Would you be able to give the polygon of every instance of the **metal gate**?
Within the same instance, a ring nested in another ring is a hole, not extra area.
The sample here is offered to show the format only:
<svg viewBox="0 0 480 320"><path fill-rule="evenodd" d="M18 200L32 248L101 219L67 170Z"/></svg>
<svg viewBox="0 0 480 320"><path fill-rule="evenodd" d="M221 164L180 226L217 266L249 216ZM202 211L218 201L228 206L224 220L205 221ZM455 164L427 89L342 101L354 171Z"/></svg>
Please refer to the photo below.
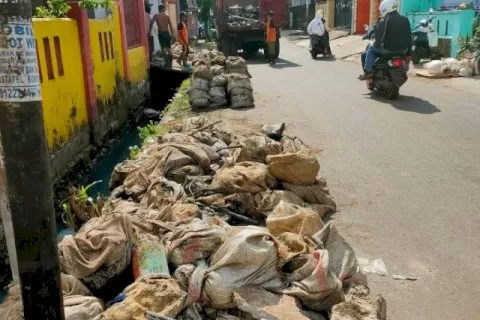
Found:
<svg viewBox="0 0 480 320"><path fill-rule="evenodd" d="M335 18L334 22L336 27L346 28L351 29L352 21L352 14L353 0L336 0L335 3Z"/></svg>

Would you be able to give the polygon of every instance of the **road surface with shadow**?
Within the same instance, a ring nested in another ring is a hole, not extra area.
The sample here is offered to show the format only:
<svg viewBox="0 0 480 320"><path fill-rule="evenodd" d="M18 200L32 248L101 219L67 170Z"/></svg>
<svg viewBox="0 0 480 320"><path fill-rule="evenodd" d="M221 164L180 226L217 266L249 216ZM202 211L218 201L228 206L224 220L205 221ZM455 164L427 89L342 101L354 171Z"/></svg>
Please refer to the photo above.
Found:
<svg viewBox="0 0 480 320"><path fill-rule="evenodd" d="M418 281L396 281L391 277L369 276L369 285L373 294L382 294L387 302L388 318L398 320L479 319L480 310L478 282L480 282L480 102L480 87L455 81L445 82L428 81L413 77L401 88L399 100L392 102L379 98L366 98L368 91L364 83L356 79L362 68L356 64L339 60L329 63L313 60L306 50L281 38L281 59L298 66L278 69L263 63L250 63L249 68L256 97L256 108L239 113L248 122L260 124L286 122L288 136L300 136L304 142L322 151L318 156L321 165L320 174L327 179L331 193L337 202L340 211L332 216L333 222L361 258L384 259L389 273L415 276Z"/></svg>

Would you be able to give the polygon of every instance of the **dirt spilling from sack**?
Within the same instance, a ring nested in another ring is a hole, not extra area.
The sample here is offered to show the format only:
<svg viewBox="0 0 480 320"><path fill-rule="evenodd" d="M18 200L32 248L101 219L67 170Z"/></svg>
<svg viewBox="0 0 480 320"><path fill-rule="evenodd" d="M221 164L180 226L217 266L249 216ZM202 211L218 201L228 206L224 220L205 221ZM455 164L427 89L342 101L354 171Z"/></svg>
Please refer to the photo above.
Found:
<svg viewBox="0 0 480 320"><path fill-rule="evenodd" d="M368 289L362 290L365 278L351 246L342 238L333 224L324 218L337 210L325 180L319 176L320 166L314 153L299 141L283 134L284 125L266 126L262 132L248 136L235 136L203 116L186 119L156 141L145 145L135 159L127 160L117 165L110 181L111 195L102 205L101 214L88 220L74 236L67 236L59 245L61 269L71 285L63 287L67 320L88 319L128 320L161 319L385 319L385 301L380 297L370 300ZM125 271L135 278L113 301L103 301L92 296ZM22 319L18 287L12 287L4 304L0 306L0 318Z"/></svg>

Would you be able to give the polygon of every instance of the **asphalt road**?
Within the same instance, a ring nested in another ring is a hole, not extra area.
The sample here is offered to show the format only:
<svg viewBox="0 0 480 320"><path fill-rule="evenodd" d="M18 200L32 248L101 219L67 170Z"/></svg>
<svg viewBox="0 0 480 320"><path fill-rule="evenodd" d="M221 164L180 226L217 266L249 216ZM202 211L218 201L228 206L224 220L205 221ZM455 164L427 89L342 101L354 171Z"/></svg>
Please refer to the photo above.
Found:
<svg viewBox="0 0 480 320"><path fill-rule="evenodd" d="M457 82L453 80L439 81L411 78L401 90L399 101L389 102L368 94L364 84L356 79L361 70L357 64L341 61L313 61L307 51L283 39L281 45L281 58L276 66L268 66L260 59L250 62L257 107L240 114L258 123L287 122L288 134L301 137L306 143L322 150L319 155L322 175L326 177L340 210L333 218L344 236L354 246L360 258L383 259L390 273L417 276L416 282L394 280L390 277L369 276L369 283L373 293L380 293L386 298L389 319L403 320L420 319L480 319L480 213L480 81Z"/></svg>

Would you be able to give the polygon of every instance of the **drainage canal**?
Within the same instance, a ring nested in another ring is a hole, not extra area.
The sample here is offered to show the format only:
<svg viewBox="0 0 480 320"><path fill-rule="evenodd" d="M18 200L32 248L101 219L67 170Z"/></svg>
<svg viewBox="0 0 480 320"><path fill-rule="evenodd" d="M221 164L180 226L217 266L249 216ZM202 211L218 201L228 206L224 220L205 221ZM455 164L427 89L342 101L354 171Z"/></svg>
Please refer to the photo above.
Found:
<svg viewBox="0 0 480 320"><path fill-rule="evenodd" d="M115 165L128 158L130 147L140 144L137 127L145 125L150 120L144 117L138 117L135 119L131 119L124 129L98 150L91 152L90 156L76 164L72 170L64 176L62 180L55 186L55 201L57 213L57 240L61 241L65 236L73 233L60 217L62 209L61 204L68 195L68 187L72 185L76 186L81 185L86 186L97 181L101 181L91 187L88 191L90 196L109 196L109 181ZM156 67L152 67L149 74L150 84L150 94L142 104L146 108L162 111L183 81L188 78L188 74L182 72L165 70ZM103 292L97 292L98 296L102 297L107 301L123 290L122 285L132 282L130 272L126 272L105 286ZM3 293L1 289L8 285L11 279L7 260L7 256L3 256L4 261L0 262L0 272L6 276L0 277L0 304L3 299ZM6 247L3 246L4 242L0 240L1 250L6 252Z"/></svg>

